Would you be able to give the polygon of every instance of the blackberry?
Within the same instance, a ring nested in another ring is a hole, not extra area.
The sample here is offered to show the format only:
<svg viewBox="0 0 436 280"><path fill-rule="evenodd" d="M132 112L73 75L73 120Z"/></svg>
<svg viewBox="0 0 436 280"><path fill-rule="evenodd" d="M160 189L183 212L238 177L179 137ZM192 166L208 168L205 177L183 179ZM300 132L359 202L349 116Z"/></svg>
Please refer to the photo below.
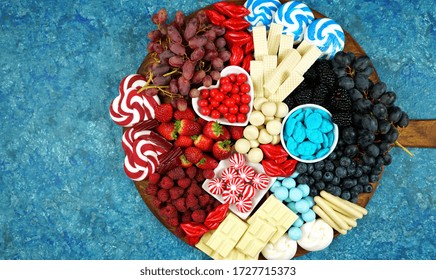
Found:
<svg viewBox="0 0 436 280"><path fill-rule="evenodd" d="M316 86L313 92L313 98L320 98L324 99L329 96L329 91L327 86L323 84L320 84Z"/></svg>
<svg viewBox="0 0 436 280"><path fill-rule="evenodd" d="M290 94L282 101L288 106L289 110L290 110L296 106L293 96L293 94Z"/></svg>
<svg viewBox="0 0 436 280"><path fill-rule="evenodd" d="M352 103L351 99L346 90L345 90L341 88L338 88L334 89L333 94L331 101L331 106L334 111L350 111L352 107Z"/></svg>
<svg viewBox="0 0 436 280"><path fill-rule="evenodd" d="M328 68L319 73L319 81L320 83L325 85L330 88L332 88L335 84L336 80L336 76L332 69Z"/></svg>
<svg viewBox="0 0 436 280"><path fill-rule="evenodd" d="M309 89L305 89L300 91L299 91L294 94L293 94L295 102L301 105L302 104L306 104L311 102L313 95L311 90Z"/></svg>
<svg viewBox="0 0 436 280"><path fill-rule="evenodd" d="M318 75L316 70L315 67L310 67L303 76L305 80L312 83L316 82L318 79Z"/></svg>
<svg viewBox="0 0 436 280"><path fill-rule="evenodd" d="M332 112L332 118L334 123L335 123L339 126L347 126L352 124L352 122L351 113L347 111L341 111L339 112Z"/></svg>

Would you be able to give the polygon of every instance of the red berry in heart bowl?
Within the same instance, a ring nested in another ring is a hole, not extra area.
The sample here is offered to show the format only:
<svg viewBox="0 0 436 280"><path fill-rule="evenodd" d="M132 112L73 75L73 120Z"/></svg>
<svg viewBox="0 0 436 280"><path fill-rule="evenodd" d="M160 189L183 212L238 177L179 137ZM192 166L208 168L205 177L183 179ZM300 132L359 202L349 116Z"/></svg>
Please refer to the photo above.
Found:
<svg viewBox="0 0 436 280"><path fill-rule="evenodd" d="M192 99L192 106L197 115L208 121L216 121L224 125L241 126L247 126L249 118L252 111L254 97L253 84L250 76L243 68L236 66L228 66L221 71L221 77L216 85L208 87L199 87L200 96Z"/></svg>

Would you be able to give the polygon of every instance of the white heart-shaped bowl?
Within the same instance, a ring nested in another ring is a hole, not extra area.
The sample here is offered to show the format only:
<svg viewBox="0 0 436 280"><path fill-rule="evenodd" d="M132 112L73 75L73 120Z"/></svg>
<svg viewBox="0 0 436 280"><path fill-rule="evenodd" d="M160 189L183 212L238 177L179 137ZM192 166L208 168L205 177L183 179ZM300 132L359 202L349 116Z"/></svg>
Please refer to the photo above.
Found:
<svg viewBox="0 0 436 280"><path fill-rule="evenodd" d="M238 66L227 66L220 72L222 78L231 74L237 74L244 73L247 77L247 81L250 86L250 90L247 94L251 95L251 100L249 104L250 109L247 115L247 119L244 123L236 122L232 123L228 122L225 118L220 118L216 119L200 114L199 109L198 102L199 98L192 98L192 106L197 115L203 119L207 121L214 121L218 122L223 125L236 126L248 126L249 118L253 109L254 96L253 83L249 73L242 68ZM218 88L220 84L219 80L218 83L209 87L202 86L197 90Z"/></svg>

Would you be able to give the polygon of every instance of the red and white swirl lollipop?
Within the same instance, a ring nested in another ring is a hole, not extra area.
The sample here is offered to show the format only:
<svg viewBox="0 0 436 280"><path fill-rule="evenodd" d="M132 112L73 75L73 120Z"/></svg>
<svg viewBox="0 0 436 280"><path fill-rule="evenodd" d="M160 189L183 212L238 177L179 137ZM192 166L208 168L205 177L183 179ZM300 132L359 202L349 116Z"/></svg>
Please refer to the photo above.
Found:
<svg viewBox="0 0 436 280"><path fill-rule="evenodd" d="M132 154L127 154L124 161L124 170L127 176L131 179L135 181L141 181L147 178L152 173L146 172L147 171L137 169L134 163Z"/></svg>
<svg viewBox="0 0 436 280"><path fill-rule="evenodd" d="M208 184L209 191L213 194L214 194L218 195L223 193L224 189L224 182L219 178L214 178L210 180Z"/></svg>
<svg viewBox="0 0 436 280"><path fill-rule="evenodd" d="M228 182L233 179L238 177L238 172L232 167L228 167L222 171L221 176L222 180L227 183Z"/></svg>
<svg viewBox="0 0 436 280"><path fill-rule="evenodd" d="M245 184L242 179L238 178L234 178L227 182L227 191L228 189L230 193L231 192L237 194L241 194L244 188Z"/></svg>
<svg viewBox="0 0 436 280"><path fill-rule="evenodd" d="M267 188L269 183L269 179L268 176L262 173L259 173L255 175L252 181L252 183L253 187L259 190L261 190Z"/></svg>
<svg viewBox="0 0 436 280"><path fill-rule="evenodd" d="M256 190L252 185L248 184L246 184L242 193L242 196L248 199L252 199L256 194Z"/></svg>
<svg viewBox="0 0 436 280"><path fill-rule="evenodd" d="M249 212L252 207L253 204L251 199L245 198L246 197L241 197L235 204L236 207L239 212L244 213Z"/></svg>
<svg viewBox="0 0 436 280"><path fill-rule="evenodd" d="M137 93L139 89L146 84L144 77L137 75L129 75L121 81L119 94L112 102L110 106L110 115L114 122L123 127L130 127L143 121L155 118L155 109L160 102L158 96L148 97L141 93Z"/></svg>
<svg viewBox="0 0 436 280"><path fill-rule="evenodd" d="M230 167L232 167L236 169L238 169L245 165L245 157L243 154L237 153L235 153L230 156L229 161Z"/></svg>
<svg viewBox="0 0 436 280"><path fill-rule="evenodd" d="M135 166L138 170L143 170L149 172L154 173L156 169L159 164L158 155L155 148L156 145L152 142L148 140L142 139L138 139L138 141L135 141L133 145L133 158Z"/></svg>
<svg viewBox="0 0 436 280"><path fill-rule="evenodd" d="M223 191L222 196L224 203L233 204L238 200L238 194L235 193L230 191L231 190L227 189Z"/></svg>
<svg viewBox="0 0 436 280"><path fill-rule="evenodd" d="M255 174L255 170L250 166L244 165L238 170L239 176L240 178L246 182L251 182Z"/></svg>

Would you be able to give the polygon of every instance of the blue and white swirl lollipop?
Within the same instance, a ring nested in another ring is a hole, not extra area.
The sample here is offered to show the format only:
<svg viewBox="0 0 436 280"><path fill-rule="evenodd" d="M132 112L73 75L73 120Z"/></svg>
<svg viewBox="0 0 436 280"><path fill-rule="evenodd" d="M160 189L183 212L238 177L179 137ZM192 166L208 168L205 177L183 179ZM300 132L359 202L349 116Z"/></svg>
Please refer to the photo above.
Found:
<svg viewBox="0 0 436 280"><path fill-rule="evenodd" d="M296 1L290 1L280 6L276 13L274 17L273 22L285 26L282 33L289 35L294 34L294 44L298 44L302 41L305 30L310 23L314 20L314 16L312 12L308 6L300 2Z"/></svg>
<svg viewBox="0 0 436 280"><path fill-rule="evenodd" d="M256 26L262 26L262 25L266 26L266 29L269 30L270 25L273 19L275 13L281 4L280 0L247 0L244 5L250 12L250 14L244 18L252 25L247 29L252 32L252 28Z"/></svg>
<svg viewBox="0 0 436 280"><path fill-rule="evenodd" d="M345 45L345 35L343 30L340 25L333 20L328 18L321 18L323 19L318 19L312 22L307 28L304 35L304 40L313 45L317 46L321 50L322 54L320 59L332 59L336 53L343 50Z"/></svg>

